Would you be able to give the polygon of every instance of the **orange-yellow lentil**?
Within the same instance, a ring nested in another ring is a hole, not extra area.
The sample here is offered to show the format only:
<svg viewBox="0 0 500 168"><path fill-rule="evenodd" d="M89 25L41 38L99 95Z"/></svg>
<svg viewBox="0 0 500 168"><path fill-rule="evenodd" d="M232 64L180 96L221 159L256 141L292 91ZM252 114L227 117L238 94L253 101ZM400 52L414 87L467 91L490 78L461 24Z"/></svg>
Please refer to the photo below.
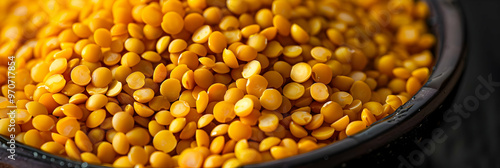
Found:
<svg viewBox="0 0 500 168"><path fill-rule="evenodd" d="M156 149L167 153L171 151L175 148L177 144L177 140L173 133L167 130L161 130L163 131L159 131L154 137L153 140L153 144Z"/></svg>

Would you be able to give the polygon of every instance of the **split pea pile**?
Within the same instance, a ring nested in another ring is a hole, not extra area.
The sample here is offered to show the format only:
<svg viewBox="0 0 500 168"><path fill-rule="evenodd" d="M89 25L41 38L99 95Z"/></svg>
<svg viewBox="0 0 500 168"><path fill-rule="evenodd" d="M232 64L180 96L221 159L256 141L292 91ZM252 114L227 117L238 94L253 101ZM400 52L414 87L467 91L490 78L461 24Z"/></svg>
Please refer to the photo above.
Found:
<svg viewBox="0 0 500 168"><path fill-rule="evenodd" d="M353 135L392 113L414 95L427 80L434 59L430 50L437 39L428 32L425 20L430 11L425 3L411 0L159 0L1 0L0 5L0 81L1 88L0 107L0 134L9 137L9 89L15 90L16 121L16 141L50 153L93 164L122 167L234 167L284 158L308 152ZM8 88L9 56L15 56L15 88Z"/></svg>

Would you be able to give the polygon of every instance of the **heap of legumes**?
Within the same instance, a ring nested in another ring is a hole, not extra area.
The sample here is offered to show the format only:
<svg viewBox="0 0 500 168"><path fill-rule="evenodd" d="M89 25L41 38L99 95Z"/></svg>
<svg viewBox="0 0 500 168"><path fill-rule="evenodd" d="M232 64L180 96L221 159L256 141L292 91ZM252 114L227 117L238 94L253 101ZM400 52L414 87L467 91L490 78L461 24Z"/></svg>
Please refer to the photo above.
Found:
<svg viewBox="0 0 500 168"><path fill-rule="evenodd" d="M425 3L411 0L142 0L72 0L68 1L48 0L1 0L0 5L0 81L1 89L0 134L9 137L9 107L15 106L15 139L19 142L53 154L88 163L119 167L234 167L289 157L317 149L355 134L392 113L414 95L427 80L434 59L430 51L436 39L427 29L426 18L430 11ZM10 92L15 90L15 104L10 104ZM15 66L8 66L10 57L15 55ZM16 83L9 86L11 78Z"/></svg>

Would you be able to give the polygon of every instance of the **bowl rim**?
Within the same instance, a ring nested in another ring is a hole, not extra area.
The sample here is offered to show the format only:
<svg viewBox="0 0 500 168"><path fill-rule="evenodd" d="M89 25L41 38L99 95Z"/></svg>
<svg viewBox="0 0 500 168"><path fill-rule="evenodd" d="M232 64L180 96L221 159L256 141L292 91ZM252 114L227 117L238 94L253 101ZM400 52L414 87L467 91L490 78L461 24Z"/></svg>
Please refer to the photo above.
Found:
<svg viewBox="0 0 500 168"><path fill-rule="evenodd" d="M432 29L438 38L435 54L437 59L430 77L426 84L406 103L400 107L393 113L383 119L378 121L363 131L339 141L309 152L282 159L244 166L242 167L294 167L304 165L316 161L326 161L333 166L340 164L353 158L369 152L391 141L407 132L416 126L428 115L438 108L451 91L456 84L464 69L465 33L465 28L463 18L457 3L453 0L445 1L424 0L429 6L432 14L429 20ZM20 143L16 143L16 155L22 156L50 164L55 167L90 167L103 168L107 166L95 165L84 162L72 160L68 158L51 154L36 148L31 147ZM0 148L4 149L8 149L7 142L10 140L3 136L0 136Z"/></svg>

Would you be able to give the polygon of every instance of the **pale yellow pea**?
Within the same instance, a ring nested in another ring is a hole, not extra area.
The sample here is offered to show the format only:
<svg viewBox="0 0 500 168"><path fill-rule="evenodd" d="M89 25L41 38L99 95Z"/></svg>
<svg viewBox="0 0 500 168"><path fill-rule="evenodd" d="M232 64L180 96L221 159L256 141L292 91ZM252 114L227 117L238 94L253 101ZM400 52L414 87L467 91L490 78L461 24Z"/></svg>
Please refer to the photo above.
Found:
<svg viewBox="0 0 500 168"><path fill-rule="evenodd" d="M260 74L261 69L261 65L259 61L255 60L249 62L243 66L242 76L245 78L248 78L252 76L253 75Z"/></svg>

